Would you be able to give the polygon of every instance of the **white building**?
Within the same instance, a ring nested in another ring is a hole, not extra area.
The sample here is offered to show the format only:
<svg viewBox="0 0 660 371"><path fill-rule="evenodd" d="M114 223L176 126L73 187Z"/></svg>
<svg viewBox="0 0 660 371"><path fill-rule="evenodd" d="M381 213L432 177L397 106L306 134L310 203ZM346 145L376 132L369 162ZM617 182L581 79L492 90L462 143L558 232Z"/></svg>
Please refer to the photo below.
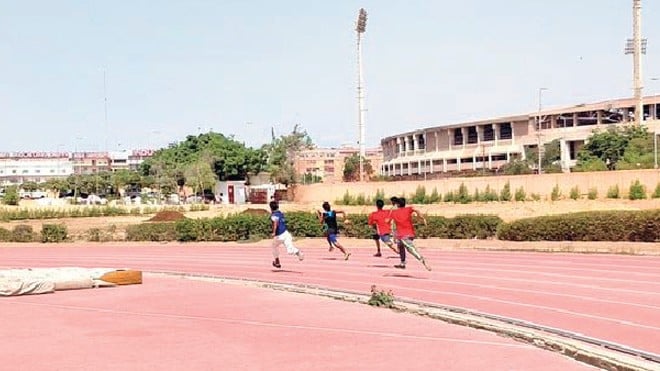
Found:
<svg viewBox="0 0 660 371"><path fill-rule="evenodd" d="M25 182L34 182L41 183L54 178L62 178L73 174L73 164L70 160L70 154L65 152L17 152L9 153L5 152L0 154L0 184L4 185L21 184Z"/></svg>

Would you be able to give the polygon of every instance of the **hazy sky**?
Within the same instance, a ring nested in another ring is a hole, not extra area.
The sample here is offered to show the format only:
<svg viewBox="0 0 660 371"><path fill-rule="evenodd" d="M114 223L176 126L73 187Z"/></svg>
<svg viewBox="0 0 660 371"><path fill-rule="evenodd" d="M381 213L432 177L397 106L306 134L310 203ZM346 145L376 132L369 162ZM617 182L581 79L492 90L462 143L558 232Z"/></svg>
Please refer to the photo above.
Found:
<svg viewBox="0 0 660 371"><path fill-rule="evenodd" d="M0 151L35 150L96 150L161 146L210 129L234 136L252 146L268 141L272 125L280 135L300 122L320 147L355 143L357 139L356 62L354 23L359 7L365 7L369 14L363 52L366 89L367 145L376 146L382 137L419 128L536 110L538 87L549 87L543 98L545 106L567 105L631 95L632 57L623 54L625 39L632 36L632 0L585 0L523 1L519 0L403 1L384 0L282 1L232 0L130 1L0 0ZM660 75L660 1L643 0L643 32L650 42L644 70L649 93L660 92L660 82L649 79ZM104 69L107 83L108 130L104 118Z"/></svg>

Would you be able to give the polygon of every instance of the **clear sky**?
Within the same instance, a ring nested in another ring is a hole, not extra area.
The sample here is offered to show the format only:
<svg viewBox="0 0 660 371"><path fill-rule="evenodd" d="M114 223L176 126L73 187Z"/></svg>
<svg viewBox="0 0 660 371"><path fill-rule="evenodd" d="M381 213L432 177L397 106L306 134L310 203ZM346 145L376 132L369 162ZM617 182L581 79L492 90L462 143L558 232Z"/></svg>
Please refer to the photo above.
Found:
<svg viewBox="0 0 660 371"><path fill-rule="evenodd" d="M543 100L545 107L574 104L632 95L632 57L622 54L626 38L632 37L632 0L564 0L544 1L500 0L422 1L366 0L302 1L230 0L146 1L0 0L0 151L37 150L110 150L152 147L183 139L186 135L211 130L233 135L253 147L269 140L272 126L278 135L289 131L299 122L320 147L357 143L357 129L355 19L360 6L369 13L363 51L366 104L367 146L378 145L381 137L419 128L537 110L538 87L547 87ZM660 92L660 81L649 80L660 75L660 21L660 1L643 0L643 34L650 41L644 69L647 93ZM107 96L108 128L104 116L104 97Z"/></svg>

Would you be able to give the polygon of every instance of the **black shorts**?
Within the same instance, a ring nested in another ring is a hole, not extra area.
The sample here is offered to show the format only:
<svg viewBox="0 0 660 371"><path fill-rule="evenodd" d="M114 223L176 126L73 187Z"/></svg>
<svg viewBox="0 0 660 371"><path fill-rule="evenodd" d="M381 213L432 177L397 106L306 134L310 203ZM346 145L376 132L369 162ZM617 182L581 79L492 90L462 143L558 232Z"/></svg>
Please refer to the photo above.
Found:
<svg viewBox="0 0 660 371"><path fill-rule="evenodd" d="M375 233L373 234L372 235L372 239L376 241L380 240L380 235L376 233Z"/></svg>

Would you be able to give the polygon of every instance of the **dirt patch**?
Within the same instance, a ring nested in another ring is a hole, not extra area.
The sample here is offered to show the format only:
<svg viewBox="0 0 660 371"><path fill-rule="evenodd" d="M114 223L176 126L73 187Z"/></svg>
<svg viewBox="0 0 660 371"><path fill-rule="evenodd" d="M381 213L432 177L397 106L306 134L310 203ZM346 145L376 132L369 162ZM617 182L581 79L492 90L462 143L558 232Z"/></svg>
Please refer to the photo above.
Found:
<svg viewBox="0 0 660 371"><path fill-rule="evenodd" d="M151 218L147 221L160 222L167 222L178 221L186 218L183 213L177 211L173 211L165 210L157 213Z"/></svg>

